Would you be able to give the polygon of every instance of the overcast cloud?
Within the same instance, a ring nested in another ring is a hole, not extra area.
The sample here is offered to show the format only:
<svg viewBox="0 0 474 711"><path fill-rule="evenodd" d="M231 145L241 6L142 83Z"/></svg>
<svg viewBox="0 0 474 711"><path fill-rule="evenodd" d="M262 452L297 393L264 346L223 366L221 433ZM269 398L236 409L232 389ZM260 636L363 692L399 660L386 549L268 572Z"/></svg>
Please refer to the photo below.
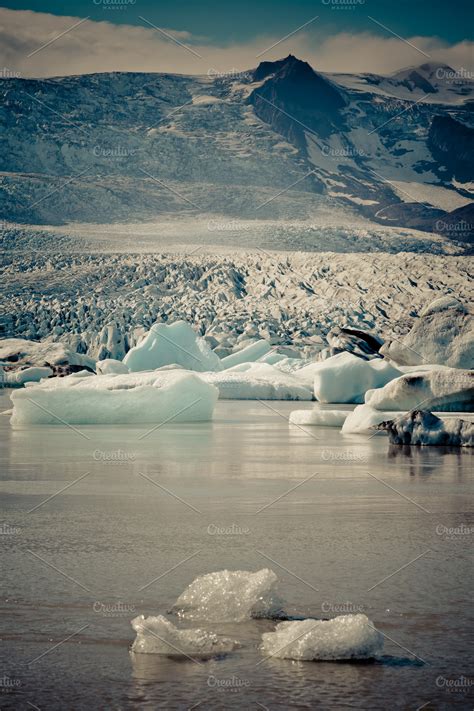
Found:
<svg viewBox="0 0 474 711"><path fill-rule="evenodd" d="M309 62L316 70L332 72L370 72L386 74L407 66L421 64L427 61L441 61L457 69L474 70L474 43L465 41L449 46L438 38L412 37L406 38L414 47L388 34L387 39L371 33L341 33L328 36L318 35L317 27L312 28L312 33L301 31L257 58L260 53L278 41L278 37L263 36L250 43L218 47L202 38L195 38L184 29L161 28L181 43L188 45L189 49L168 39L143 21L143 27L86 20L72 29L83 18L58 16L44 13L0 9L0 69L4 76L41 77L111 71L133 71L205 74L215 71L245 70L256 66L260 61L280 58L291 53Z"/></svg>

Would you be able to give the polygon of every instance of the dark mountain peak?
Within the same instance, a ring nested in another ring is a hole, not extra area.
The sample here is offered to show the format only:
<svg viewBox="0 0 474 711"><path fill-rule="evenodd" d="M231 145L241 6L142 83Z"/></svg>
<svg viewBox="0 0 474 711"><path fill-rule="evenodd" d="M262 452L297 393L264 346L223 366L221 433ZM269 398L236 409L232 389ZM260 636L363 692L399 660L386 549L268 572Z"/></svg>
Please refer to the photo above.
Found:
<svg viewBox="0 0 474 711"><path fill-rule="evenodd" d="M255 89L248 98L248 103L253 104L257 115L293 143L302 148L306 147L305 130L309 130L318 135L326 137L335 131L341 120L340 111L346 104L343 92L324 76L315 72L308 63L291 55L276 62L262 62L254 73L254 80L264 81L262 85Z"/></svg>
<svg viewBox="0 0 474 711"><path fill-rule="evenodd" d="M337 87L322 75L315 72L308 63L297 58L290 54L286 58L273 62L262 62L254 73L254 79L258 81L267 78L262 87L256 90L255 93L287 108L295 108L333 113L345 105L345 101Z"/></svg>
<svg viewBox="0 0 474 711"><path fill-rule="evenodd" d="M303 68L307 68L312 72L310 65L291 54L286 57L275 61L264 61L260 63L253 73L254 81L260 81L270 76L282 72L286 73L289 71L298 72L303 71Z"/></svg>

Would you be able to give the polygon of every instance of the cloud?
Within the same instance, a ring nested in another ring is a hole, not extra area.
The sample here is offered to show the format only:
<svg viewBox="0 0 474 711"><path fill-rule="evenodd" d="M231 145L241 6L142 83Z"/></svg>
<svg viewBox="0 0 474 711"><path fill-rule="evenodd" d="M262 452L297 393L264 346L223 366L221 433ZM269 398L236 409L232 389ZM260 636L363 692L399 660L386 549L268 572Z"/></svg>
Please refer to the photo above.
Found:
<svg viewBox="0 0 474 711"><path fill-rule="evenodd" d="M161 33L143 22L143 27L135 25L115 24L105 21L98 22L37 12L0 9L0 72L3 76L42 77L113 71L170 72L189 74L207 74L214 71L220 72L241 71L255 67L260 61L280 58L290 53L306 60L319 71L389 73L406 66L421 64L429 59L446 63L456 69L474 70L474 42L464 41L450 46L438 38L428 37L407 38L414 47L394 37L382 37L370 32L325 35L317 29L311 33L302 31L280 43L278 37L261 36L247 43L217 46L205 38L193 36L189 31L163 28ZM260 53L277 42L276 47L257 58Z"/></svg>

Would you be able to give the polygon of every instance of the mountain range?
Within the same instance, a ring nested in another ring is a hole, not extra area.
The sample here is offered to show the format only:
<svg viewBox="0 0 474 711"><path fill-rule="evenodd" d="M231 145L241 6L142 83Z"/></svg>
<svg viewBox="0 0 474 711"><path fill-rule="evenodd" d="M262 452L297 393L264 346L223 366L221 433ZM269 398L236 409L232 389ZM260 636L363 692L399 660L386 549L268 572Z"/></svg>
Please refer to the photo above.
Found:
<svg viewBox="0 0 474 711"><path fill-rule="evenodd" d="M471 242L473 233L474 83L468 74L431 62L386 77L373 74L329 74L316 71L306 63L291 55L276 62L263 62L248 72L213 73L209 76L139 73L107 73L43 79L0 78L1 105L0 118L5 139L0 161L0 210L4 224L120 223L153 220L163 216L187 219L202 215L239 220L318 220L330 214L365 219L382 225L414 228L436 233L460 243Z"/></svg>

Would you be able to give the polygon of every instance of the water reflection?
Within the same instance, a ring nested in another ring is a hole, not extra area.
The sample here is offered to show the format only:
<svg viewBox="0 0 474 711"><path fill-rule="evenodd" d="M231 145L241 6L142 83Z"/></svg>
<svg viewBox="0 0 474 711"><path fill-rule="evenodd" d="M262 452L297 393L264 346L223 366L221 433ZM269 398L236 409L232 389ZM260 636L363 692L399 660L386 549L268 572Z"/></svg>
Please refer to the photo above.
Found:
<svg viewBox="0 0 474 711"><path fill-rule="evenodd" d="M442 469L448 469L455 474L457 479L462 479L474 463L472 459L473 453L470 449L459 447L419 446L388 444L387 458L401 467L408 468L410 476L425 476L437 473Z"/></svg>

